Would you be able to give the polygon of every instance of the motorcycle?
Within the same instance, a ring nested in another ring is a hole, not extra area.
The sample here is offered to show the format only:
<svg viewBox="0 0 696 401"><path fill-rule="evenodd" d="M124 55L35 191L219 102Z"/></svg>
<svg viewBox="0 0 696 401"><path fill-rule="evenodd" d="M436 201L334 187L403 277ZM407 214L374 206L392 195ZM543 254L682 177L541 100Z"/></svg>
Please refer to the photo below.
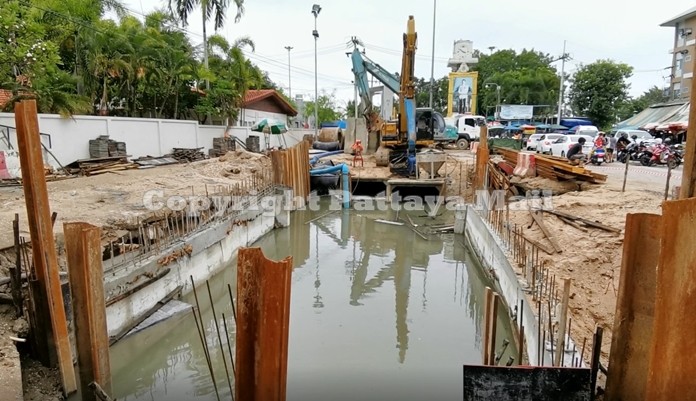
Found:
<svg viewBox="0 0 696 401"><path fill-rule="evenodd" d="M640 156L639 162L644 166L663 165L667 165L673 169L678 167L682 162L682 158L680 154L674 151L668 146L662 144L658 144L649 149L645 149Z"/></svg>
<svg viewBox="0 0 696 401"><path fill-rule="evenodd" d="M590 159L590 163L591 163L595 165L601 165L605 160L605 149L602 147L598 147L593 151L591 156Z"/></svg>
<svg viewBox="0 0 696 401"><path fill-rule="evenodd" d="M617 160L621 163L625 163L628 161L638 161L642 153L646 147L643 142L638 143L632 142L622 149L617 152Z"/></svg>

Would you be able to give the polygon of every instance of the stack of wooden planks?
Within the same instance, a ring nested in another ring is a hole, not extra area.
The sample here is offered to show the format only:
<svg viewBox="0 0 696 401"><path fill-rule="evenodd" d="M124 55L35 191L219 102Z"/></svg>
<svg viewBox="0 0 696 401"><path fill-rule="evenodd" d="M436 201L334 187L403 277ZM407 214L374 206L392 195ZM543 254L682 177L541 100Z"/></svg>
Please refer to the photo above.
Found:
<svg viewBox="0 0 696 401"><path fill-rule="evenodd" d="M106 173L139 168L138 164L132 163L128 161L127 157L123 156L117 156L115 157L110 157L86 159L78 160L66 166L66 170L71 174L79 174L85 176L91 176Z"/></svg>
<svg viewBox="0 0 696 401"><path fill-rule="evenodd" d="M509 191L513 195L519 195L519 192L516 186L510 184L509 176L493 161L489 159L488 166L488 178L489 182L488 186L493 189Z"/></svg>
<svg viewBox="0 0 696 401"><path fill-rule="evenodd" d="M190 162L202 160L206 159L205 155L202 151L203 147L199 148L173 148L172 153L164 156L173 158L180 162Z"/></svg>
<svg viewBox="0 0 696 401"><path fill-rule="evenodd" d="M553 180L560 181L573 180L594 183L602 183L606 182L607 176L602 174L595 173L583 167L570 164L567 159L553 156L535 154L537 176ZM495 151L503 156L504 161L514 168L517 163L518 151L512 149L496 147Z"/></svg>

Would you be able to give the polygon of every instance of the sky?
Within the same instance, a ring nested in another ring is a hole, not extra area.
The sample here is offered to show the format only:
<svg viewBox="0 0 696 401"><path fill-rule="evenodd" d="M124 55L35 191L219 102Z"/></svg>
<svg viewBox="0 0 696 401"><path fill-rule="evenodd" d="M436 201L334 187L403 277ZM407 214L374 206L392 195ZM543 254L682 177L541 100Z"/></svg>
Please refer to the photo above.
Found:
<svg viewBox="0 0 696 401"><path fill-rule="evenodd" d="M245 0L245 15L239 23L234 23L235 7L230 8L226 25L218 32L231 40L247 35L255 42L256 52L247 54L250 59L269 74L270 78L287 92L290 78L292 96L302 94L307 99L314 99L314 17L311 11L313 4L318 3L322 8L316 21L319 38L317 42L319 91L334 92L340 106L354 97L350 59L345 53L352 50L351 37L356 36L364 43L367 56L390 71L400 71L403 35L409 15L414 15L418 37L418 45L415 66L417 76L430 79L433 35L433 6L436 1L435 42L435 79L448 74L447 60L452 54L454 40L463 39L473 41L474 48L487 52L490 46L500 49L533 49L556 56L562 56L565 39L571 59L566 65L566 72L573 73L580 65L607 58L634 66L634 74L630 81L630 96L638 96L652 86L665 87L670 72L664 68L670 66L674 29L658 26L693 6L693 0L644 1L639 4L626 0L589 0L577 1L539 0L489 0L485 2L467 2L460 0L315 0ZM167 0L123 0L131 13L137 17L167 5ZM190 18L186 29L194 44L202 43L201 14L196 11ZM291 76L288 78L288 53L285 46L293 46L290 54ZM207 32L214 31L211 22Z"/></svg>

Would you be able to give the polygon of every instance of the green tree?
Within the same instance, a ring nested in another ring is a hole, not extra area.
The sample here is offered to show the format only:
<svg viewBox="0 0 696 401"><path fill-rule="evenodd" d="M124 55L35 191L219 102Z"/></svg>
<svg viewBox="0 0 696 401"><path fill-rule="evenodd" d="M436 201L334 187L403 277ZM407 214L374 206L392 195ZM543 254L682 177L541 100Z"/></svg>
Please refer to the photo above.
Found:
<svg viewBox="0 0 696 401"><path fill-rule="evenodd" d="M479 52L479 63L471 70L478 71L478 114L492 114L497 102L497 94L495 85L485 85L492 83L499 84L501 104L549 105L546 111L554 110L558 102L558 91L560 84L560 79L555 68L550 64L554 61L550 55L533 50L524 50L518 54L515 50L508 49L498 51L489 55ZM535 113L544 114L544 109L536 108Z"/></svg>
<svg viewBox="0 0 696 401"><path fill-rule="evenodd" d="M633 68L629 65L608 60L599 60L591 64L581 66L572 78L569 96L571 105L575 113L589 118L599 127L604 129L608 128L617 121L617 117L622 106L628 99L629 85L626 80L632 75Z"/></svg>
<svg viewBox="0 0 696 401"><path fill-rule="evenodd" d="M37 98L38 111L44 113L56 113L66 116L76 113L82 113L90 110L88 99L76 95L73 87L75 80L68 74L60 70L61 61L57 43L47 38L50 26L45 23L46 11L16 0L11 0L0 4L0 19L4 29L0 30L0 86L13 92L13 99L5 105L6 110L11 110L15 100L26 98Z"/></svg>
<svg viewBox="0 0 696 401"><path fill-rule="evenodd" d="M343 114L343 112L337 104L335 93L328 94L326 91L322 91L318 98L318 102L311 101L305 102L305 110L304 114L308 117L313 119L315 111L315 104L318 104L318 116L319 126L323 123L328 122L332 122L340 119Z"/></svg>
<svg viewBox="0 0 696 401"><path fill-rule="evenodd" d="M188 23L188 17L195 7L200 7L202 12L203 40L203 56L205 69L209 67L209 49L206 25L213 17L215 32L224 26L226 12L229 4L229 0L169 0L169 5L170 11L173 7L175 13L180 19L185 27ZM235 23L240 20L244 12L244 0L232 0L236 7Z"/></svg>

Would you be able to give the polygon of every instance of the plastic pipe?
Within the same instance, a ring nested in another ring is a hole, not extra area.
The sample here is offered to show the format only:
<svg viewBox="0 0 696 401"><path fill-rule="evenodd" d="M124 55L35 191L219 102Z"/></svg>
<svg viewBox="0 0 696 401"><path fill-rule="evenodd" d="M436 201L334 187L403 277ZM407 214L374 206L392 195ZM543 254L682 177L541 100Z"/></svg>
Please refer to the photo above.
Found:
<svg viewBox="0 0 696 401"><path fill-rule="evenodd" d="M318 169L310 169L310 176L328 174L339 172L342 174L343 186L343 207L347 209L350 207L350 193L349 168L347 164L343 164L334 166Z"/></svg>
<svg viewBox="0 0 696 401"><path fill-rule="evenodd" d="M313 165L317 163L320 158L336 155L344 153L344 151L342 150L336 150L338 151L334 151L328 152L313 156L310 160L310 165Z"/></svg>

